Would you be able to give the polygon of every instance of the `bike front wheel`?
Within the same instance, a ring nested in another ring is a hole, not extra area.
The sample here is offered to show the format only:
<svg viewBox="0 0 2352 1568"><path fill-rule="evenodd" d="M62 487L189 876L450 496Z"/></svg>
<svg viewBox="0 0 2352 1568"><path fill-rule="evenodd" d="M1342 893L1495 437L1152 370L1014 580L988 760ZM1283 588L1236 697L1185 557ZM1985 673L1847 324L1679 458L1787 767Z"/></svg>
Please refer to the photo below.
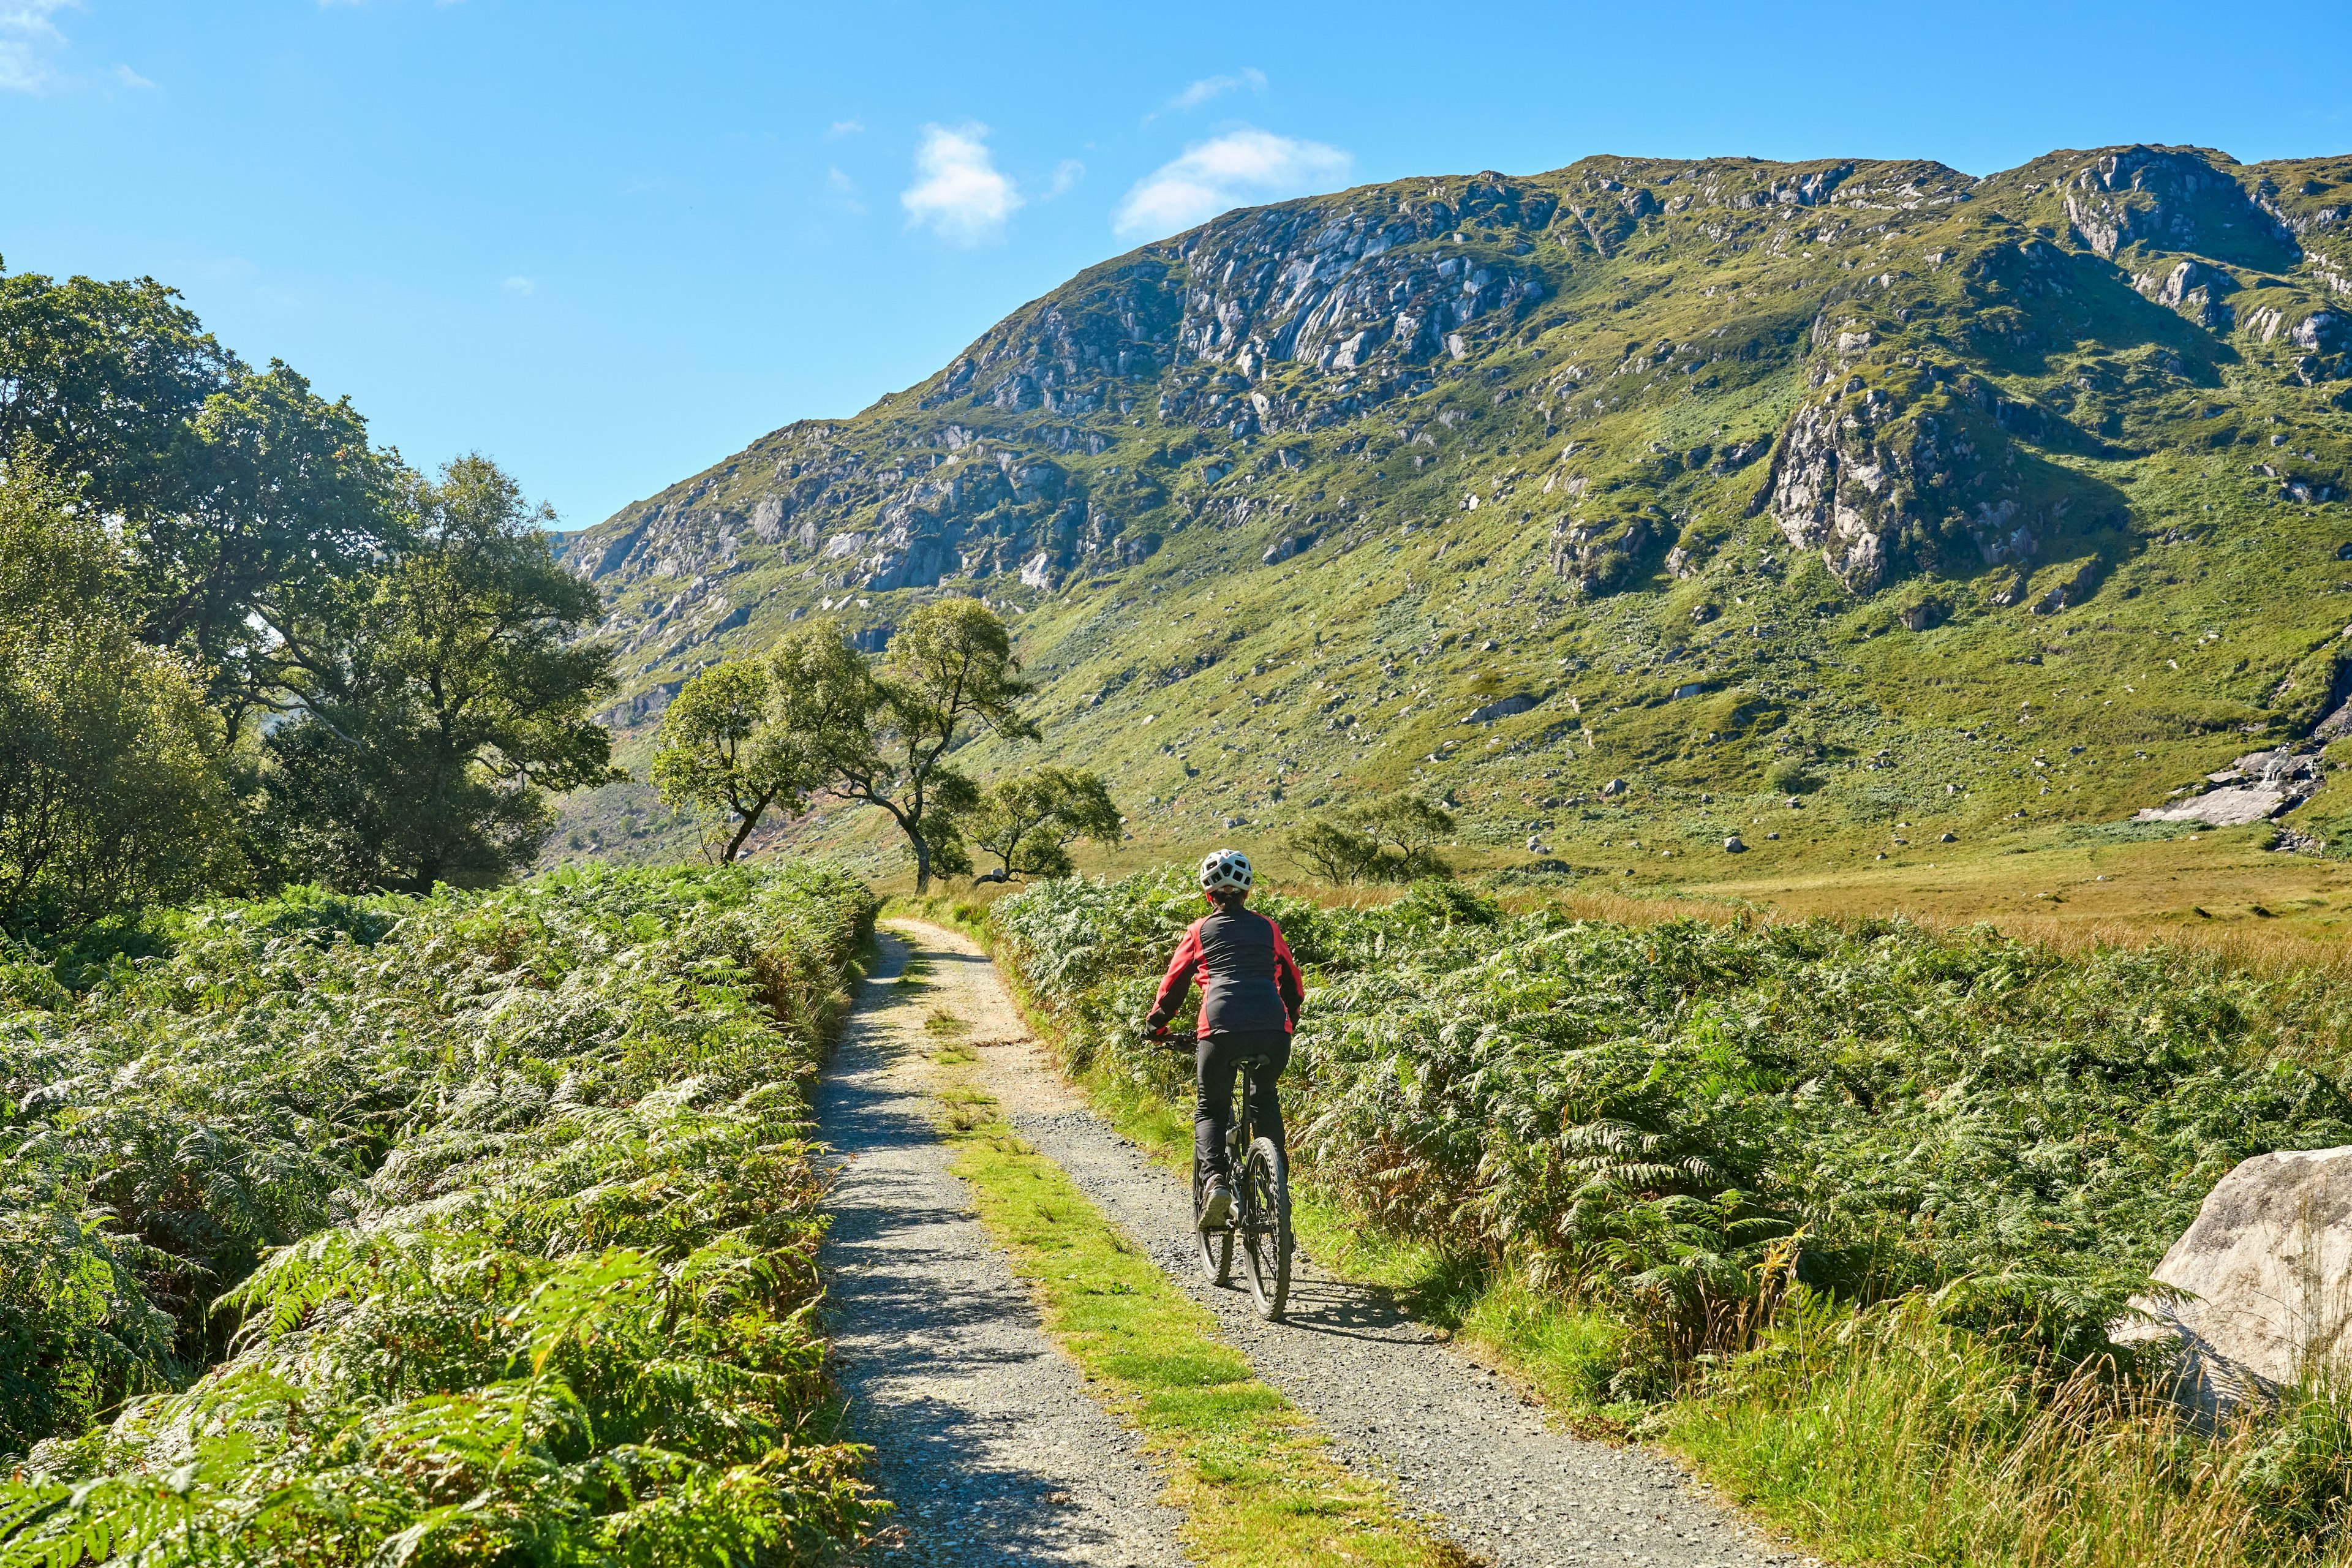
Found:
<svg viewBox="0 0 2352 1568"><path fill-rule="evenodd" d="M1204 1174L1196 1155L1192 1181L1193 1212L1196 1220L1195 1237L1200 1264L1204 1277L1216 1286L1224 1287L1230 1284L1234 1230L1230 1223L1213 1231L1200 1230L1197 1222L1202 1211L1205 1182Z"/></svg>
<svg viewBox="0 0 2352 1568"><path fill-rule="evenodd" d="M1252 1144L1243 1168L1239 1224L1250 1275L1252 1293L1261 1318L1278 1321L1286 1309L1290 1279L1293 1244L1286 1157L1269 1138L1258 1138Z"/></svg>

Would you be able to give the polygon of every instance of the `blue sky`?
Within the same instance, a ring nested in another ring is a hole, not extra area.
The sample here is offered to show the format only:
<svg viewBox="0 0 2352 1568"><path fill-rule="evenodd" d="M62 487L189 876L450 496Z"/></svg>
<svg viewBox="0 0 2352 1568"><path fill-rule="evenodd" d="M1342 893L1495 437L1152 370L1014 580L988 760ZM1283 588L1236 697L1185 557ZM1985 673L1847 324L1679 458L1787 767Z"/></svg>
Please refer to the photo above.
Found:
<svg viewBox="0 0 2352 1568"><path fill-rule="evenodd" d="M283 358L365 412L377 437L425 465L479 448L582 527L797 417L845 415L937 369L993 321L1087 265L1231 205L1414 174L1547 170L1588 154L1931 157L1980 174L2053 149L2143 140L2213 144L2244 159L2352 152L2352 56L2342 5L2281 0L2242 26L2208 4L1891 5L1004 5L518 3L415 0L0 0L0 256L11 270L166 279L249 362Z"/></svg>

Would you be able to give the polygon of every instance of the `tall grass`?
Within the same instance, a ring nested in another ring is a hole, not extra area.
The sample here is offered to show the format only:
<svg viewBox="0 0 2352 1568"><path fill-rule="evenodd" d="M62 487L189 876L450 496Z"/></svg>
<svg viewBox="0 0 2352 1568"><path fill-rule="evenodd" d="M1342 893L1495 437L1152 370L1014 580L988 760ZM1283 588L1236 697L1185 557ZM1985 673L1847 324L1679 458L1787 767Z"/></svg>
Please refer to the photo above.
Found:
<svg viewBox="0 0 2352 1568"><path fill-rule="evenodd" d="M1929 1297L1917 1295L1862 1313L1803 1297L1789 1303L1761 1347L1706 1372L1664 1421L1671 1438L1779 1522L1853 1555L1892 1563L2051 1565L2338 1563L2352 1560L2344 1505L2352 1485L2352 1399L2321 1384L2290 1393L2277 1411L2248 1411L2218 1433L2200 1433L2171 1401L2099 1360L2060 1370L1940 1320Z"/></svg>
<svg viewBox="0 0 2352 1568"><path fill-rule="evenodd" d="M857 1534L866 1512L855 1449L835 1438L814 1308L819 1184L805 1138L806 1089L873 907L862 886L822 870L586 874L487 894L212 907L172 921L157 956L119 963L83 996L49 990L0 1021L0 1068L11 1107L0 1122L1 1447L28 1444L0 1492L0 1565L133 1555L143 1561L824 1561Z"/></svg>

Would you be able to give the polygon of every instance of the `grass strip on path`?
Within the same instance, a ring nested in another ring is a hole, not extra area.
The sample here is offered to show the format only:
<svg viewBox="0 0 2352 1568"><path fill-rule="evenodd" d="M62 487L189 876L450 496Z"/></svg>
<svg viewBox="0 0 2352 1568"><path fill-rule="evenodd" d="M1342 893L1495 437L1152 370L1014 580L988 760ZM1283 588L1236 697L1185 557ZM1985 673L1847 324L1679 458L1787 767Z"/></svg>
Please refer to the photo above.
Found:
<svg viewBox="0 0 2352 1568"><path fill-rule="evenodd" d="M1391 1568L1466 1568L1479 1561L1399 1510L1380 1485L1350 1473L1329 1456L1327 1438L1277 1391L1254 1376L1244 1356L1217 1337L1215 1321L1110 1224L1061 1167L1022 1140L968 1069L976 1058L967 1047L950 1044L932 1058L949 1076L939 1097L948 1109L942 1130L956 1150L952 1170L972 1185L980 1218L1039 1297L1046 1331L1167 1467L1169 1501L1185 1511L1184 1541L1197 1561L1214 1568L1313 1568L1317 1565L1370 1564ZM935 1014L932 1031L950 1033Z"/></svg>

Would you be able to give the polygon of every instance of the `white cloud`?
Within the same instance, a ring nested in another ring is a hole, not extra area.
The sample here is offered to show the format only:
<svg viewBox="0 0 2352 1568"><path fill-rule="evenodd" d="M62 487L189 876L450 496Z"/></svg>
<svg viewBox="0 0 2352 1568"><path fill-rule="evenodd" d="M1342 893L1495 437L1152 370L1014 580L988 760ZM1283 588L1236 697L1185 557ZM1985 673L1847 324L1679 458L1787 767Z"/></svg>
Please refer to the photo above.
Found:
<svg viewBox="0 0 2352 1568"><path fill-rule="evenodd" d="M831 122L825 133L826 140L834 140L862 133L866 129L860 121L848 119Z"/></svg>
<svg viewBox="0 0 2352 1568"><path fill-rule="evenodd" d="M859 190L854 180L836 166L828 166L826 186L838 205L854 214L863 214L867 210L860 196Z"/></svg>
<svg viewBox="0 0 2352 1568"><path fill-rule="evenodd" d="M67 38L48 18L75 0L0 0L0 89L37 93L45 90L57 80L48 62L51 52L64 46Z"/></svg>
<svg viewBox="0 0 2352 1568"><path fill-rule="evenodd" d="M1052 200L1065 195L1082 180L1086 172L1084 163L1075 159L1065 159L1058 163L1054 173L1049 187L1042 200Z"/></svg>
<svg viewBox="0 0 2352 1568"><path fill-rule="evenodd" d="M145 78L126 64L117 64L113 68L113 75L121 85L135 89L150 89L155 86L154 82Z"/></svg>
<svg viewBox="0 0 2352 1568"><path fill-rule="evenodd" d="M985 142L989 128L975 122L956 127L925 126L916 157L916 183L899 195L911 226L926 227L950 243L971 247L999 237L1012 214L1025 204L1011 179L996 169Z"/></svg>
<svg viewBox="0 0 2352 1568"><path fill-rule="evenodd" d="M1352 155L1328 144L1282 136L1244 126L1195 144L1132 186L1114 214L1114 230L1121 235L1167 236L1236 206L1328 189L1343 182L1352 168Z"/></svg>
<svg viewBox="0 0 2352 1568"><path fill-rule="evenodd" d="M516 275L505 278L500 286L504 290L520 297L528 297L535 293L537 283L535 279L527 276Z"/></svg>
<svg viewBox="0 0 2352 1568"><path fill-rule="evenodd" d="M1261 69L1251 66L1234 75L1222 74L1195 80L1162 106L1163 111L1189 110L1244 87L1261 95L1267 89L1267 78Z"/></svg>

